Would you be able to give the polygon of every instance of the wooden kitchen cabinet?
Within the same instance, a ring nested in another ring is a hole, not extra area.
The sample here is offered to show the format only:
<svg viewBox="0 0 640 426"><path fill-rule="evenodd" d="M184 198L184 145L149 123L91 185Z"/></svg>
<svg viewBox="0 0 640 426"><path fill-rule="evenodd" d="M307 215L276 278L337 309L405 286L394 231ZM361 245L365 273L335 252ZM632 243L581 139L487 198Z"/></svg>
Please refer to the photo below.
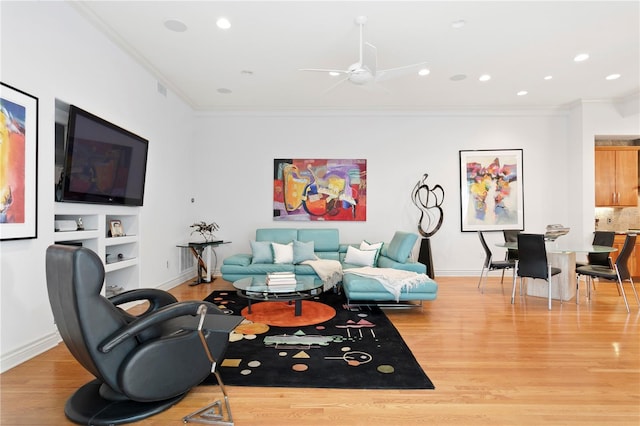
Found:
<svg viewBox="0 0 640 426"><path fill-rule="evenodd" d="M626 207L638 205L638 147L610 146L606 147L596 147L595 152L595 195L596 207Z"/></svg>

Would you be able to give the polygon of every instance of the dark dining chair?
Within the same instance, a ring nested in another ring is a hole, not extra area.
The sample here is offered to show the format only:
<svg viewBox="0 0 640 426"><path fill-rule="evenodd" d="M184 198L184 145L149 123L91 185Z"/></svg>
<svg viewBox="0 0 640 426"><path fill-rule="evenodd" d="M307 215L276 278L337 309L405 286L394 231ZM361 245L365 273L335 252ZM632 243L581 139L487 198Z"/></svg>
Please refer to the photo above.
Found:
<svg viewBox="0 0 640 426"><path fill-rule="evenodd" d="M519 233L520 235L521 230L503 230L504 239L506 243L517 243L517 237ZM518 250L516 249L508 248L505 256L505 260L514 261L518 259ZM504 269L502 274L501 283L504 278Z"/></svg>
<svg viewBox="0 0 640 426"><path fill-rule="evenodd" d="M613 263L611 262L610 253L588 253L587 258L587 263L581 262L576 262L576 267L591 265L595 265L604 266L608 268L613 268ZM595 231L592 243L592 245L606 246L610 247L613 246L615 236L615 232L611 231Z"/></svg>
<svg viewBox="0 0 640 426"><path fill-rule="evenodd" d="M597 266L613 270L614 266L610 256L610 252L598 253L590 253L587 254L587 262L576 262L576 269L583 266ZM592 243L594 245L612 247L615 239L615 232L611 231L595 231ZM577 305L579 302L580 275L576 273L576 288L577 292L576 301ZM590 289L586 289L588 290L587 294L590 295ZM595 286L594 281L591 285Z"/></svg>
<svg viewBox="0 0 640 426"><path fill-rule="evenodd" d="M549 287L548 296L548 309L552 310L552 297L551 280L552 276L561 273L561 268L553 267L548 263L547 257L544 236L543 234L530 234L520 233L518 236L518 258L513 279L512 295L511 302L513 304L515 300L516 284L516 276L520 277L520 292L522 295L522 288L523 278L529 278L542 279L546 281ZM563 295L560 293L560 300L562 304Z"/></svg>
<svg viewBox="0 0 640 426"><path fill-rule="evenodd" d="M635 245L636 238L636 234L627 234L623 247L618 256L612 268L608 268L597 265L590 265L582 266L576 269L577 276L584 275L587 277L587 299L590 300L590 292L591 284L595 278L617 282L619 292L623 297L627 311L630 312L628 303L624 289L623 282L628 280L631 284L637 302L640 307L640 301L632 278L628 266L628 262Z"/></svg>
<svg viewBox="0 0 640 426"><path fill-rule="evenodd" d="M482 231L478 231L478 235L482 246L485 252L485 258L481 272L480 279L478 284L478 288L480 288L483 293L483 283L488 275L489 271L500 270L513 269L515 266L515 260L493 260L493 255L490 249L487 244Z"/></svg>

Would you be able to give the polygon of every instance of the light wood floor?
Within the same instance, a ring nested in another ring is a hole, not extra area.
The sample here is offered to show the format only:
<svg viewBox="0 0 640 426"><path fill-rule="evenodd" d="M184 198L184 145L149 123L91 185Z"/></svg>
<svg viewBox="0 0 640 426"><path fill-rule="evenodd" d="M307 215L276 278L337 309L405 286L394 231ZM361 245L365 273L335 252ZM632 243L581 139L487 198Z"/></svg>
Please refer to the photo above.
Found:
<svg viewBox="0 0 640 426"><path fill-rule="evenodd" d="M547 311L545 298L523 297L510 304L510 282L500 285L498 277L491 277L483 295L478 291L476 278L437 278L440 288L437 300L425 304L424 310L389 310L388 314L435 385L436 390L348 390L227 387L236 425L405 425L424 424L447 425L572 425L640 425L640 314L631 290L627 287L632 314L627 314L622 299L612 284L599 284L591 303L554 302L552 312ZM63 412L64 403L72 392L91 378L70 355L65 346L61 345L1 375L1 425L68 425ZM181 424L184 416L218 398L220 394L216 386L200 386L191 391L184 400L169 410L139 423L145 425ZM191 287L184 284L171 291L181 300L202 299L213 289L230 289L230 283L217 279L214 283Z"/></svg>

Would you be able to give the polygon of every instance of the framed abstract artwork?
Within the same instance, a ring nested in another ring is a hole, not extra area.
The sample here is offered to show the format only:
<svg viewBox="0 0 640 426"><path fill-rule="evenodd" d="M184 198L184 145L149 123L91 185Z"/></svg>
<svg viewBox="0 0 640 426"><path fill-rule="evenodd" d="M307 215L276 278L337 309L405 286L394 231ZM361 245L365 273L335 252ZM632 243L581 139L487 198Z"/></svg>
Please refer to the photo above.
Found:
<svg viewBox="0 0 640 426"><path fill-rule="evenodd" d="M475 231L524 230L524 215L522 167L523 149L511 149L509 150L460 150L461 220L461 228L462 232Z"/></svg>
<svg viewBox="0 0 640 426"><path fill-rule="evenodd" d="M38 99L22 91L0 82L0 239L5 240L37 238L37 156L38 134Z"/></svg>
<svg viewBox="0 0 640 426"><path fill-rule="evenodd" d="M281 221L366 221L366 189L367 163L365 159L274 159L273 216L274 220Z"/></svg>

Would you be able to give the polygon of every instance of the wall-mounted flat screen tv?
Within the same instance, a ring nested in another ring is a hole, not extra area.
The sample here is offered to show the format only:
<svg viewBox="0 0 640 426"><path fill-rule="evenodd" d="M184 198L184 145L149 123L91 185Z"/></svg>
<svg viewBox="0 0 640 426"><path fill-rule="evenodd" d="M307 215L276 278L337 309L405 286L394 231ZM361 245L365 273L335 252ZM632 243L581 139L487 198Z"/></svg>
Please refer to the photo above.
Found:
<svg viewBox="0 0 640 426"><path fill-rule="evenodd" d="M75 106L70 104L64 164L58 201L134 206L143 206L148 145L148 140L115 125Z"/></svg>

